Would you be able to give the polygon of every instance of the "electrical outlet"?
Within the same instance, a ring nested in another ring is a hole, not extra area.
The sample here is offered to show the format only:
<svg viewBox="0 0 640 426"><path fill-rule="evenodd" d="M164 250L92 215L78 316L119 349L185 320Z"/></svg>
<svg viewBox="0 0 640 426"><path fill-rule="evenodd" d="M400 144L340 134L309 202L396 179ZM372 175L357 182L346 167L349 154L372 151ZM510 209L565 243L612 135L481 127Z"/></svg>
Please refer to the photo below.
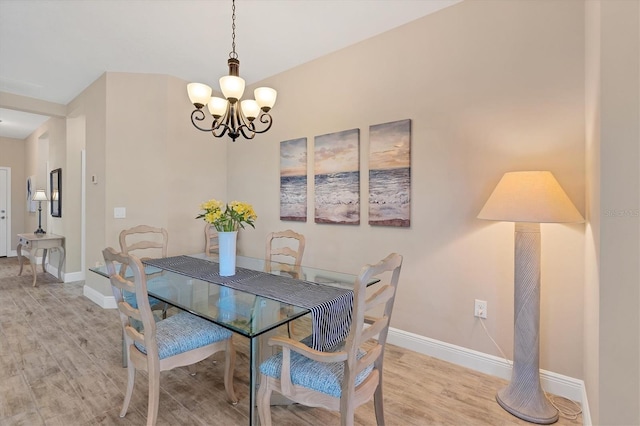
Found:
<svg viewBox="0 0 640 426"><path fill-rule="evenodd" d="M485 319L487 318L487 302L482 300L475 299L474 314L475 317L477 317Z"/></svg>

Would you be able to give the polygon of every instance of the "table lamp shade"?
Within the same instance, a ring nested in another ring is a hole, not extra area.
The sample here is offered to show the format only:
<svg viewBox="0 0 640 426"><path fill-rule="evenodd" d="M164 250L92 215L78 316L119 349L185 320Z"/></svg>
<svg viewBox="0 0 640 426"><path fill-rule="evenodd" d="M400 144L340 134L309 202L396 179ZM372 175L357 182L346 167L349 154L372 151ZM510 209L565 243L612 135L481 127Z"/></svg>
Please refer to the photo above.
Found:
<svg viewBox="0 0 640 426"><path fill-rule="evenodd" d="M32 198L33 201L48 201L48 199L45 191L43 190L36 190Z"/></svg>
<svg viewBox="0 0 640 426"><path fill-rule="evenodd" d="M505 173L480 212L477 218L491 220L517 222L548 223L571 223L584 222L583 218L550 171L523 171Z"/></svg>

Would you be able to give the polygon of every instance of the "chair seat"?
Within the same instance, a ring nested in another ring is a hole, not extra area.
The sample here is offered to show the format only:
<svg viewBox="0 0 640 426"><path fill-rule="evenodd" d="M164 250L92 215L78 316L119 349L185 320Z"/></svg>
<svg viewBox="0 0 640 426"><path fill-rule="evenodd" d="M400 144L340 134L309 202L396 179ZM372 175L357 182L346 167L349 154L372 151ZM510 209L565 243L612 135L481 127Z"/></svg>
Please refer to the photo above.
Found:
<svg viewBox="0 0 640 426"><path fill-rule="evenodd" d="M317 391L338 398L341 396L341 385L344 375L344 362L329 363L325 363L312 360L296 352L291 351L291 379L293 384ZM265 375L278 379L280 379L282 364L282 351L263 362L260 367L260 372ZM373 364L372 363L356 376L355 385L356 387L366 379L373 369ZM365 351L359 350L358 355L358 359L365 355Z"/></svg>
<svg viewBox="0 0 640 426"><path fill-rule="evenodd" d="M177 314L156 323L156 337L158 346L159 358L162 359L172 356L230 338L233 332L187 312L181 312ZM136 348L146 354L146 349L142 343L134 342Z"/></svg>

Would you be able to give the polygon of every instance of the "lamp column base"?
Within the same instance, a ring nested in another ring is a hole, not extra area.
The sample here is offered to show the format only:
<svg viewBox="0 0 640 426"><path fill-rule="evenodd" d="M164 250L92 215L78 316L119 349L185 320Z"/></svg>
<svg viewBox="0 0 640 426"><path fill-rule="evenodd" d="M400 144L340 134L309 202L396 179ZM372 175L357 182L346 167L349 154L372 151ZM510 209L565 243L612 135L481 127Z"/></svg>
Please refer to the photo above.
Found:
<svg viewBox="0 0 640 426"><path fill-rule="evenodd" d="M541 389L533 392L523 389L513 381L507 387L499 391L496 396L496 400L501 407L513 415L526 421L539 424L551 424L557 422L559 415L558 411L549 402ZM531 387L529 382L525 387Z"/></svg>
<svg viewBox="0 0 640 426"><path fill-rule="evenodd" d="M547 399L541 387L539 373L539 329L540 307L540 223L515 223L515 260L514 317L514 358L511 382L506 388L499 391L496 398L500 406L513 415L527 421L540 424L550 424L558 421L558 412Z"/></svg>

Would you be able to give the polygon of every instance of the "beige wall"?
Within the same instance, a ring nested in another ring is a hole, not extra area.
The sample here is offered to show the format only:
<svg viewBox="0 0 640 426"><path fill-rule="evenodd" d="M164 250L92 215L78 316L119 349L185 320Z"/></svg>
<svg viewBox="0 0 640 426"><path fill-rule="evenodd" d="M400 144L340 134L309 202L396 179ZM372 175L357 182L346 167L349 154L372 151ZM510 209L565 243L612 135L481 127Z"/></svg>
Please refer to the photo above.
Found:
<svg viewBox="0 0 640 426"><path fill-rule="evenodd" d="M593 74L592 86L587 89L595 96L587 120L587 127L590 131L588 180L592 182L589 193L593 195L594 203L590 203L590 226L593 236L589 235L587 249L594 246L595 265L590 267L587 292L592 296L587 301L597 317L598 331L587 330L588 345L584 351L598 351L597 355L588 356L587 390L596 402L594 423L616 425L640 424L640 272L637 265L640 254L640 222L637 217L640 206L640 173L638 165L640 160L640 62L640 3L633 1L608 0L589 7L591 37L600 39L587 46L592 55L599 55L601 59L599 67L589 67L587 71Z"/></svg>
<svg viewBox="0 0 640 426"><path fill-rule="evenodd" d="M586 195L585 272L584 328L584 378L591 418L599 419L599 379L600 375L599 360L599 328L600 316L599 301L600 297L599 276L600 234L600 165L599 161L600 145L600 63L601 59L600 48L600 1L591 1L586 3L585 24L585 90L586 168Z"/></svg>
<svg viewBox="0 0 640 426"><path fill-rule="evenodd" d="M11 168L11 213L11 229L7 237L10 241L11 250L16 250L17 243L17 239L16 235L25 231L26 201L26 180L28 175L25 172L25 141L16 139L0 137L0 166Z"/></svg>
<svg viewBox="0 0 640 426"><path fill-rule="evenodd" d="M204 246L204 222L195 220L201 202L213 197L226 198L226 144L203 133L195 132L189 120L191 108L186 92L186 82L173 77L145 74L106 73L74 101L72 106L75 116L85 116L87 161L87 179L96 174L98 184L87 183L87 268L102 261L101 249L108 246L119 247L118 236L121 230L140 224L163 227L169 229L169 254L200 252ZM108 283L89 272L87 276L87 285L106 295L111 293ZM126 219L113 219L114 207L126 207Z"/></svg>
<svg viewBox="0 0 640 426"><path fill-rule="evenodd" d="M582 1L548 2L470 1L456 5L392 31L268 79L264 83L279 90L273 129L253 142L229 143L228 192L231 198L252 202L259 216L255 230L241 231L240 249L247 254L261 256L265 234L275 229L291 228L307 236L306 263L355 273L364 263L375 262L393 250L404 255L402 279L391 326L423 336L500 356L473 315L474 298L488 300L488 329L509 357L513 350L513 224L485 222L475 217L504 172L516 170L552 170L580 211L584 212L585 135L584 128L584 5ZM313 155L309 155L309 214L307 223L279 221L279 142L307 136L312 153L314 136L354 128L360 128L361 198L361 226L315 225L313 217ZM541 368L574 377L582 378L582 348L584 257L584 225L542 225L542 259ZM372 227L367 224L368 126L408 118L412 120L412 228Z"/></svg>

